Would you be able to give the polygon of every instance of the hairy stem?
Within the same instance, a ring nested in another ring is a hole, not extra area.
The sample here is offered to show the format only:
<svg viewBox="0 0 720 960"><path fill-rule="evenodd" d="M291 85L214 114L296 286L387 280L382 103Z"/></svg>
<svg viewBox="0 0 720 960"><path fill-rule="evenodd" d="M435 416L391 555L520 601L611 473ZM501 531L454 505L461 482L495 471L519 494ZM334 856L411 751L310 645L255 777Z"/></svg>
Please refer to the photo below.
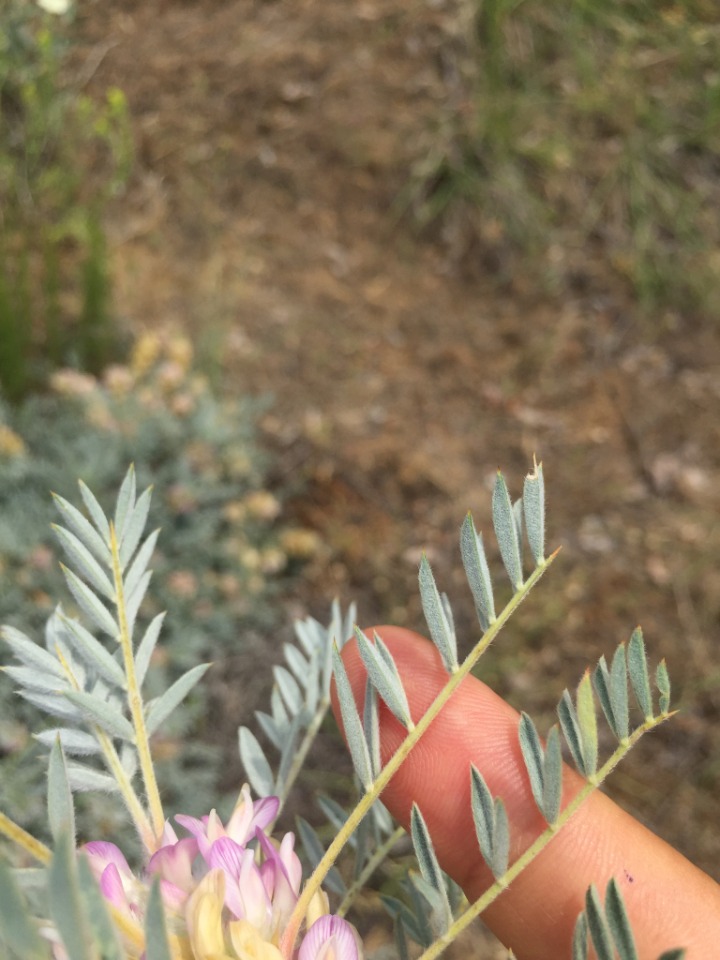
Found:
<svg viewBox="0 0 720 960"><path fill-rule="evenodd" d="M155 850L164 828L164 815L153 764L145 722L141 693L137 681L131 638L128 626L118 542L115 527L110 524L110 540L118 622L120 633L119 641L121 646L128 689L128 702L135 734L135 740L142 775L149 807L154 839L151 850ZM139 823L137 829L141 832Z"/></svg>
<svg viewBox="0 0 720 960"><path fill-rule="evenodd" d="M302 922L311 901L351 835L438 714L522 602L539 580L558 554L557 549L551 556L538 565L528 579L517 590L504 609L490 626L459 668L449 676L448 682L387 763L370 788L361 799L330 845L303 889L280 942L280 949L285 960L289 960Z"/></svg>
<svg viewBox="0 0 720 960"><path fill-rule="evenodd" d="M441 937L422 953L418 960L434 960L488 907L545 848L567 823L585 801L603 782L617 765L629 752L643 735L669 718L673 714L662 714L661 716L648 719L632 733L630 737L624 739L605 763L585 784L562 811L557 820L548 826L527 849L490 888L461 914Z"/></svg>
<svg viewBox="0 0 720 960"><path fill-rule="evenodd" d="M0 833L18 846L40 863L46 864L50 862L53 852L46 846L0 811Z"/></svg>
<svg viewBox="0 0 720 960"><path fill-rule="evenodd" d="M141 803L122 764L116 749L110 737L98 727L94 727L93 732L102 750L107 765L118 785L120 792L131 815L142 842L148 853L154 852L157 847L156 834L146 812Z"/></svg>
<svg viewBox="0 0 720 960"><path fill-rule="evenodd" d="M122 765L114 745L110 736L96 724L92 724L90 728L93 735L99 744L108 768L113 775L117 783L121 794L132 817L141 840L147 851L153 852L156 846L153 830L147 815ZM73 672L60 646L56 644L55 651L56 655L69 681L75 690L81 690L81 686Z"/></svg>

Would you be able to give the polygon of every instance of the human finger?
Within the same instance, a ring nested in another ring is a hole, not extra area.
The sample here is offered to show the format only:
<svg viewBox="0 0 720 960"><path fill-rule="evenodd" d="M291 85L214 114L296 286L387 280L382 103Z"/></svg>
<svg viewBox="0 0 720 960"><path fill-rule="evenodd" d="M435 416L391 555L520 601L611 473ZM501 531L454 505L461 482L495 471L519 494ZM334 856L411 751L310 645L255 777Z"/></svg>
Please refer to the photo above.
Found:
<svg viewBox="0 0 720 960"><path fill-rule="evenodd" d="M483 915L483 919L520 960L559 960L570 955L573 928L591 882L602 891L610 878L615 877L628 908L641 960L653 960L670 947L685 946L688 960L706 960L715 953L720 942L720 886L602 794L595 791L549 845ZM511 863L547 827L534 802L518 739L519 714L483 683L471 676L463 681L383 793L383 802L407 828L413 801L419 804L442 866L463 888L471 902L494 882L477 846L470 804L470 764L476 764L494 795L502 797L508 813L511 835ZM447 681L447 673L434 646L413 632L395 627L377 627L400 669L414 721L422 716ZM406 731L381 703L381 751L384 764L406 736ZM343 648L343 659L360 709L363 701L366 673L354 641ZM569 767L564 768L563 806L586 782Z"/></svg>

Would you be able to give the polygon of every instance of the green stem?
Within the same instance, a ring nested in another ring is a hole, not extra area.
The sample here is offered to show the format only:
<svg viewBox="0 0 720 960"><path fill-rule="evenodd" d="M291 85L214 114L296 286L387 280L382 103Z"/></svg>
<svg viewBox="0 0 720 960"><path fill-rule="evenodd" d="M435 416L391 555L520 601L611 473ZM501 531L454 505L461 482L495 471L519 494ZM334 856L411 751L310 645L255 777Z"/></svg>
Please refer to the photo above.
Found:
<svg viewBox="0 0 720 960"><path fill-rule="evenodd" d="M335 912L339 917L344 917L347 913L355 898L377 868L385 859L397 842L401 839L405 832L404 827L398 826L386 841L377 848L357 878L347 891L343 900Z"/></svg>
<svg viewBox="0 0 720 960"><path fill-rule="evenodd" d="M152 828L147 815L123 767L111 737L97 725L92 725L90 728L102 751L108 768L113 775L137 829L142 842L148 852L153 852L155 848L155 840ZM77 692L82 688L60 646L56 644L55 653L70 683Z"/></svg>
<svg viewBox="0 0 720 960"><path fill-rule="evenodd" d="M556 550L551 556L538 565L523 585L519 587L498 617L494 620L460 667L449 677L448 681L425 713L389 760L372 785L356 806L307 881L280 941L280 950L286 960L290 960L300 927L313 897L318 890L349 838L438 714L522 602L542 576L560 551Z"/></svg>
<svg viewBox="0 0 720 960"><path fill-rule="evenodd" d="M145 722L141 693L137 682L131 638L127 621L122 574L117 538L115 526L110 524L110 542L116 599L116 606L120 631L119 641L121 646L128 689L128 702L135 734L135 742L150 812L154 840L150 849L156 849L164 828L164 815L153 764ZM138 831L142 833L141 826L137 823Z"/></svg>
<svg viewBox="0 0 720 960"><path fill-rule="evenodd" d="M118 785L121 794L132 817L141 840L148 853L154 852L157 846L156 837L153 827L124 769L116 749L110 737L98 727L93 727L93 733L101 748L108 767Z"/></svg>
<svg viewBox="0 0 720 960"><path fill-rule="evenodd" d="M3 813L0 811L0 833L23 850L40 863L46 864L50 862L52 855L52 851L40 841L26 831Z"/></svg>
<svg viewBox="0 0 720 960"><path fill-rule="evenodd" d="M606 762L584 785L563 810L556 821L548 826L516 861L512 865L480 898L473 903L459 916L443 935L421 954L418 960L434 960L484 911L491 905L545 848L562 829L585 801L603 782L643 735L666 720L672 714L664 714L658 717L649 718L628 737L622 741Z"/></svg>

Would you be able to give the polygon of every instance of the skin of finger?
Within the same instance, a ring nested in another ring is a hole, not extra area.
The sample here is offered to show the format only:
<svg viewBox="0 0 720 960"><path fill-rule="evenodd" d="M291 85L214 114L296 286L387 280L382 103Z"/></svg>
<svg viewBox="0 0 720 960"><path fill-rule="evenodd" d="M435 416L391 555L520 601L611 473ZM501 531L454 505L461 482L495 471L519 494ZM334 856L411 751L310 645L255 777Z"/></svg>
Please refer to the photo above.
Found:
<svg viewBox="0 0 720 960"><path fill-rule="evenodd" d="M708 960L720 942L720 886L597 791L587 800L565 828L483 915L483 919L520 960L559 960L570 956L572 932L588 886L593 882L601 892L614 875L630 912L641 960L655 960L663 950L684 945L688 960ZM383 793L383 801L403 825L408 826L413 799L420 805L442 867L460 883L470 900L477 899L493 880L477 848L470 806L470 763L477 765L492 793L504 799L511 826L511 861L521 854L546 826L533 800L518 741L519 714L477 678L467 677ZM389 648L403 678L414 722L420 718L448 679L437 650L423 637L401 628L383 626L367 630L368 637L376 628ZM344 646L343 657L360 710L363 702L366 673L354 641ZM405 730L381 704L381 748L385 763L405 737ZM567 803L584 782L576 772L566 767L564 774L563 804Z"/></svg>

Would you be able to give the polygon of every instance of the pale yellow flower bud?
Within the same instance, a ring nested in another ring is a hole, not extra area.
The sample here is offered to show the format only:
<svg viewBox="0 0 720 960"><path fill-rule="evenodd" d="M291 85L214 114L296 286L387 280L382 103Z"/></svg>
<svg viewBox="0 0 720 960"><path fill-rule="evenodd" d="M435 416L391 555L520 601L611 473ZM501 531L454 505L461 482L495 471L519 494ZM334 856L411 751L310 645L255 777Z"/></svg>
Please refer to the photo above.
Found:
<svg viewBox="0 0 720 960"><path fill-rule="evenodd" d="M222 913L224 904L225 878L221 868L208 872L189 899L186 913L188 926L193 953L196 960L209 960L212 956L226 956L222 922Z"/></svg>
<svg viewBox="0 0 720 960"><path fill-rule="evenodd" d="M306 927L309 929L316 920L329 913L329 900L327 894L322 889L318 889L311 900L306 915Z"/></svg>
<svg viewBox="0 0 720 960"><path fill-rule="evenodd" d="M247 919L230 922L228 929L232 946L239 960L282 960L282 955L277 947L263 939L256 928Z"/></svg>

